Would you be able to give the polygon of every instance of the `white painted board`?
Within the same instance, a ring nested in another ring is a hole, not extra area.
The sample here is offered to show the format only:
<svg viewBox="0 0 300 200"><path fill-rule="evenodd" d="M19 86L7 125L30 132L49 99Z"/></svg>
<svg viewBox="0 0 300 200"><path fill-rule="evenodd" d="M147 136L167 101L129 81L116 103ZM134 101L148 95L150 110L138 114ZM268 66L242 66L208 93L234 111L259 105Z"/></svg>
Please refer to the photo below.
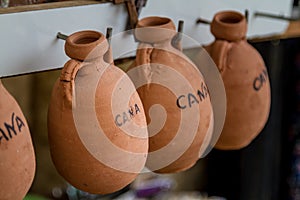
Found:
<svg viewBox="0 0 300 200"><path fill-rule="evenodd" d="M210 33L209 26L202 24L195 24L197 18L200 17L211 21L216 12L224 10L235 10L244 13L246 9L249 11L248 31L247 36L248 38L268 36L284 32L288 26L288 22L283 20L274 19L258 17L254 17L254 13L258 11L268 13L280 15L291 16L293 0L253 0L249 1L243 0L194 0L179 1L169 0L149 0L147 4L147 8L142 10L141 16L147 16L155 14L169 17L176 21L181 19L185 21L185 33L192 37L201 43L208 43L213 41L213 37Z"/></svg>
<svg viewBox="0 0 300 200"><path fill-rule="evenodd" d="M104 33L107 26L113 27L113 33L118 34L124 30L127 22L127 13L124 5L102 4L91 5L65 8L6 14L0 14L0 62L0 77L8 76L60 68L69 59L65 56L64 49L64 41L56 39L56 35L58 31L68 34L81 30L96 30ZM283 14L287 16L291 16L292 4L292 0L253 0L249 1L241 0L177 0L148 0L146 7L141 12L141 17L153 15L170 17L176 23L179 19L185 20L184 33L196 40L201 44L206 44L212 41L213 38L209 31L209 26L195 23L198 17L200 17L210 20L217 11L224 10L235 10L243 12L248 9L250 15L248 33L248 38L276 34L283 32L288 27L288 22L283 20L262 18L254 18L252 14L256 11L262 11L275 14ZM134 49L135 44L132 40L132 35L124 35L121 42L128 43L128 49ZM184 47L193 47L194 44L184 44ZM119 41L113 43L118 45ZM115 57L120 57L116 53ZM114 44L113 48L117 48Z"/></svg>

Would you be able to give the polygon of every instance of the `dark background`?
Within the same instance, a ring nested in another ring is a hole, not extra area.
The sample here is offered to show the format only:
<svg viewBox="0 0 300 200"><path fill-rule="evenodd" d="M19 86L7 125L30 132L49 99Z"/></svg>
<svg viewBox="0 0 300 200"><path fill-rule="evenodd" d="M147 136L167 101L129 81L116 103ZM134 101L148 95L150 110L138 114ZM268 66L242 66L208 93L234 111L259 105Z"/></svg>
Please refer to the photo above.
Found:
<svg viewBox="0 0 300 200"><path fill-rule="evenodd" d="M268 69L271 86L271 109L269 119L264 129L259 135L250 145L243 149L236 151L225 151L213 150L205 159L206 166L205 171L207 175L206 185L199 190L207 191L210 195L223 196L230 200L265 200L300 199L300 193L297 188L300 188L300 181L298 177L300 174L297 169L293 170L297 164L300 154L294 151L298 143L297 139L300 138L300 71L300 39L290 39L286 40L278 40L269 42L253 43L252 45L259 51L263 58Z"/></svg>

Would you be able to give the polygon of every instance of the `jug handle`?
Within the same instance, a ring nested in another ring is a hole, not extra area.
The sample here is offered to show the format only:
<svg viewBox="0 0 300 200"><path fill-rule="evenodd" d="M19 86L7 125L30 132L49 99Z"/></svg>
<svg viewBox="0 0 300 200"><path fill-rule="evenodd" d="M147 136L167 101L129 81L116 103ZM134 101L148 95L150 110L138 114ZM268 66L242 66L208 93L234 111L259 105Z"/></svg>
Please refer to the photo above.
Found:
<svg viewBox="0 0 300 200"><path fill-rule="evenodd" d="M209 45L204 47L207 51L215 63L221 74L225 69L225 68L227 65L227 55L231 47L231 43L227 42L229 41L221 40L216 40L216 41Z"/></svg>
<svg viewBox="0 0 300 200"><path fill-rule="evenodd" d="M69 60L64 66L61 73L60 78L60 82L62 85L63 91L63 95L64 99L67 104L68 107L69 105L72 109L72 100L74 88L75 83L74 83L76 75L78 71L82 66L82 62L77 61L72 59L73 60Z"/></svg>

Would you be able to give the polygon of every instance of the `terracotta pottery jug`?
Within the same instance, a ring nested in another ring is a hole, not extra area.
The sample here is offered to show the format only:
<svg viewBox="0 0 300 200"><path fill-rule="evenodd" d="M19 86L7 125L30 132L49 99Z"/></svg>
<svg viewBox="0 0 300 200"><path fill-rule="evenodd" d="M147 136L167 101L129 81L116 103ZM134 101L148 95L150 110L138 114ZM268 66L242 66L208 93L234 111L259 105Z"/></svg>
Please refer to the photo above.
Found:
<svg viewBox="0 0 300 200"><path fill-rule="evenodd" d="M226 92L227 100L227 109L225 123L221 134L215 148L226 150L233 150L245 147L260 133L268 118L270 107L270 86L268 77L268 73L263 60L259 53L246 41L247 22L244 16L238 12L230 11L219 12L215 15L211 24L211 32L216 38L214 42L205 48L215 62L222 76Z"/></svg>
<svg viewBox="0 0 300 200"><path fill-rule="evenodd" d="M213 116L209 93L206 85L201 73L193 63L180 51L172 46L172 40L176 33L174 24L169 18L157 17L147 17L139 21L135 30L135 37L140 42L137 50L135 63L131 66L127 72L133 81L143 103L148 125L149 139L149 152L146 164L147 168L158 173L172 173L186 170L193 166L201 156L203 151L208 145L213 123Z"/></svg>
<svg viewBox="0 0 300 200"><path fill-rule="evenodd" d="M0 123L0 189L0 200L22 200L25 196L31 186L35 173L35 157L34 150L28 125L24 116L19 106L15 100L3 86L0 80L0 83Z"/></svg>
<svg viewBox="0 0 300 200"><path fill-rule="evenodd" d="M90 193L103 194L115 192L132 182L145 165L148 148L148 133L146 127L146 120L142 104L133 84L127 75L113 64L106 63L102 58L108 49L108 44L104 35L95 31L81 31L73 34L68 37L65 44L65 52L71 58L64 66L60 76L53 89L48 115L48 134L52 159L58 172L71 184L79 189Z"/></svg>

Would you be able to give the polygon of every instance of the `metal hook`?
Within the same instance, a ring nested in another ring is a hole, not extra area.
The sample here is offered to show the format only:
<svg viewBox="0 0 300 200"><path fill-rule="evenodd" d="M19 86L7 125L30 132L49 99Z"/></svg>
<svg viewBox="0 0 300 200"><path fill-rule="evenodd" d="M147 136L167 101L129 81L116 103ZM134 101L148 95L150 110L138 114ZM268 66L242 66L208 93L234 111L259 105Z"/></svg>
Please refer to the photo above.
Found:
<svg viewBox="0 0 300 200"><path fill-rule="evenodd" d="M106 30L106 37L109 44L110 45L111 44L112 30L113 30L112 27L108 27Z"/></svg>
<svg viewBox="0 0 300 200"><path fill-rule="evenodd" d="M211 23L211 21L201 18L199 18L196 20L196 24L200 24L199 23L210 25Z"/></svg>
<svg viewBox="0 0 300 200"><path fill-rule="evenodd" d="M249 12L247 8L244 13L245 18L247 23L248 23L249 17Z"/></svg>
<svg viewBox="0 0 300 200"><path fill-rule="evenodd" d="M256 17L263 17L277 19L290 21L294 21L298 20L297 18L287 17L283 15L277 15L269 13L261 12L255 12L254 15Z"/></svg>
<svg viewBox="0 0 300 200"><path fill-rule="evenodd" d="M63 34L60 32L58 32L56 38L59 39L66 40L68 36L64 34Z"/></svg>
<svg viewBox="0 0 300 200"><path fill-rule="evenodd" d="M179 20L178 24L177 33L175 37L174 38L173 37L172 44L176 49L181 50L182 50L181 44L183 29L184 25L184 21L183 20Z"/></svg>
<svg viewBox="0 0 300 200"><path fill-rule="evenodd" d="M183 20L179 20L178 24L177 33L175 37L176 39L176 43L180 43L182 39L183 28L184 26L184 21Z"/></svg>
<svg viewBox="0 0 300 200"><path fill-rule="evenodd" d="M108 42L108 49L104 56L104 60L108 63L110 64L114 62L113 57L112 49L111 45L112 29L113 31L112 27L108 27L106 30L106 38Z"/></svg>

